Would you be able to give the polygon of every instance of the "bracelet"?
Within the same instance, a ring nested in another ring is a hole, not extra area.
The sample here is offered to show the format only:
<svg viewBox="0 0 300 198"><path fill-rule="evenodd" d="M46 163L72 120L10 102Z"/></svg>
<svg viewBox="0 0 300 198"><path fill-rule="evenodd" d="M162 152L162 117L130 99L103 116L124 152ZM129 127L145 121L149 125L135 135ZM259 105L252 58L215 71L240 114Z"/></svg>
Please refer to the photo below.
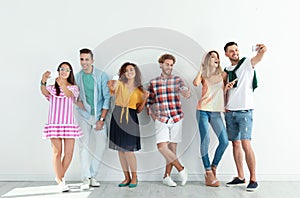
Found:
<svg viewBox="0 0 300 198"><path fill-rule="evenodd" d="M46 86L47 82L43 83L41 79L40 85L41 83L41 86Z"/></svg>

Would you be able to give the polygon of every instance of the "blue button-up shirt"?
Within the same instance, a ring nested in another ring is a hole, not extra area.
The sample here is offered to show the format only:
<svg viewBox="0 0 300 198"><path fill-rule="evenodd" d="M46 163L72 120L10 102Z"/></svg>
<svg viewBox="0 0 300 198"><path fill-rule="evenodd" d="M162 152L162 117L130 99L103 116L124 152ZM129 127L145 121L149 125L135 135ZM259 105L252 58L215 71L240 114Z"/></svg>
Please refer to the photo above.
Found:
<svg viewBox="0 0 300 198"><path fill-rule="evenodd" d="M110 100L111 98L108 86L107 85L108 80L109 80L108 76L105 72L98 69L93 66L93 70L92 74L94 81L94 114L98 120L102 112L102 109L109 109L110 105ZM81 71L77 73L75 77L76 81L77 84L80 90L79 101L80 99L83 103L86 110L84 110L76 106L76 110L85 118L88 120L90 118L91 114L91 108L86 99L83 81L82 78L84 72L82 69Z"/></svg>

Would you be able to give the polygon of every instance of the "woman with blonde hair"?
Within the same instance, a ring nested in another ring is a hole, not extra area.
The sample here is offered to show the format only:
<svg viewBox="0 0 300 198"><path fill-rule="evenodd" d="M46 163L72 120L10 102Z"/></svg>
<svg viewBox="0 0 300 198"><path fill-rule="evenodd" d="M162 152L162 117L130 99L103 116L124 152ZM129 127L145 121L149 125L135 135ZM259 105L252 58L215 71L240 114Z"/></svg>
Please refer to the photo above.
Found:
<svg viewBox="0 0 300 198"><path fill-rule="evenodd" d="M219 55L217 51L212 50L207 53L204 57L198 73L193 82L194 86L202 85L202 94L200 99L198 102L196 116L198 124L200 135L201 142L200 145L200 151L203 163L205 170L205 182L207 186L218 187L220 184L216 176L216 170L219 163L228 145L228 138L223 120L221 115L225 110L224 102L225 94L226 90L230 88L234 82L225 86L223 78L224 74L220 65ZM218 139L219 143L216 149L212 163L210 162L208 149L209 149L210 138L209 129L209 123L212 128Z"/></svg>

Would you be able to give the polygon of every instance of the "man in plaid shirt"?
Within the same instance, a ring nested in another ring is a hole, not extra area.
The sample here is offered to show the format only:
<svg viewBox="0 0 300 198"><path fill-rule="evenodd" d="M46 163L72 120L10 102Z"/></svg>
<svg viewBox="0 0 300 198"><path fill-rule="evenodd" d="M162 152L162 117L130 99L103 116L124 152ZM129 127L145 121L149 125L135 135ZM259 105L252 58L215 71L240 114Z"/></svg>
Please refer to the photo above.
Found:
<svg viewBox="0 0 300 198"><path fill-rule="evenodd" d="M169 54L165 54L160 57L158 61L162 70L162 72L160 76L151 80L149 90L150 94L147 103L148 114L155 120L156 141L158 149L167 161L163 182L167 186L175 187L177 184L171 179L170 175L173 165L178 170L181 181L181 185L185 185L187 181L187 171L181 164L177 158L176 151L177 143L181 142L182 130L182 123L184 115L182 111L179 92L185 97L190 98L190 90L184 86L184 82L180 77L172 75L173 67L175 63L175 57Z"/></svg>

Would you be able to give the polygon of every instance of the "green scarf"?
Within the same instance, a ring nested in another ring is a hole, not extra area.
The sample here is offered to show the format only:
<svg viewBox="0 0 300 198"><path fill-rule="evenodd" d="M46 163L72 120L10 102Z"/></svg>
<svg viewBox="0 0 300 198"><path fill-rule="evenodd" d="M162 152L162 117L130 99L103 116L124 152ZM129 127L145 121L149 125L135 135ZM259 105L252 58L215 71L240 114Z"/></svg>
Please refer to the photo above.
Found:
<svg viewBox="0 0 300 198"><path fill-rule="evenodd" d="M246 58L247 57L243 57L238 63L232 71L228 71L225 67L224 71L228 74L228 81L230 82L236 79L237 77L236 73L237 69L239 69L241 65L244 61ZM256 75L256 71L254 69L254 74L252 84L253 92L258 86L258 84ZM236 81L233 87L236 87L238 82L239 81Z"/></svg>

